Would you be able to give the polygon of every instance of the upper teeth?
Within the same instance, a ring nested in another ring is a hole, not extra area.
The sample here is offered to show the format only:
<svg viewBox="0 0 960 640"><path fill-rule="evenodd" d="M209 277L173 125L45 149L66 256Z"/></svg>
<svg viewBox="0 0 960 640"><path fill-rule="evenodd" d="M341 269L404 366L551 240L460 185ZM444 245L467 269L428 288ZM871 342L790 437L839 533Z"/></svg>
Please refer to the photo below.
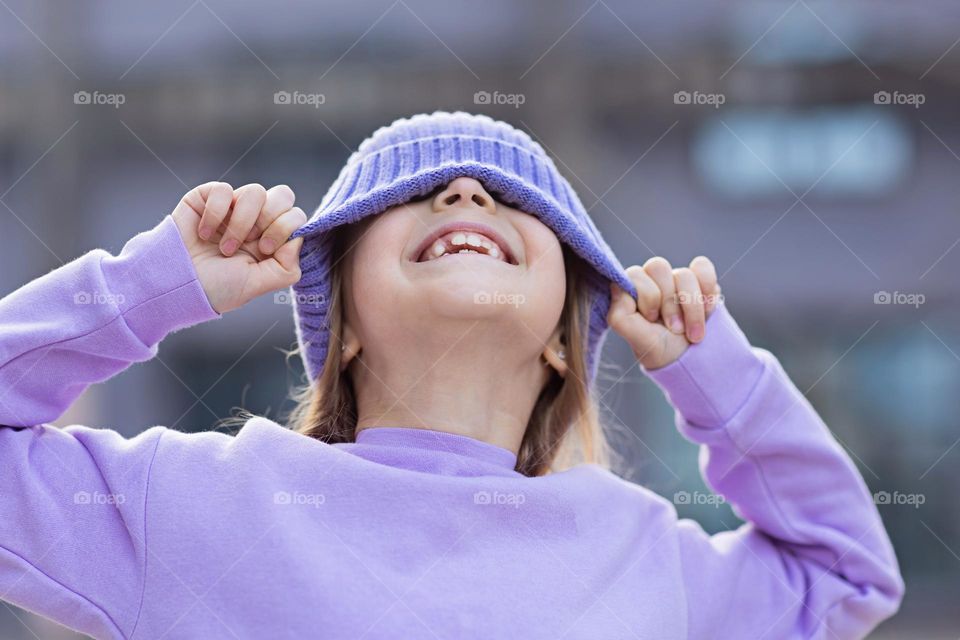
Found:
<svg viewBox="0 0 960 640"><path fill-rule="evenodd" d="M497 244L483 236L476 233L460 232L455 232L447 237L447 241L444 241L444 237L437 239L425 255L427 260L435 259L450 253L483 253L499 260L503 254ZM476 251L480 248L484 251Z"/></svg>

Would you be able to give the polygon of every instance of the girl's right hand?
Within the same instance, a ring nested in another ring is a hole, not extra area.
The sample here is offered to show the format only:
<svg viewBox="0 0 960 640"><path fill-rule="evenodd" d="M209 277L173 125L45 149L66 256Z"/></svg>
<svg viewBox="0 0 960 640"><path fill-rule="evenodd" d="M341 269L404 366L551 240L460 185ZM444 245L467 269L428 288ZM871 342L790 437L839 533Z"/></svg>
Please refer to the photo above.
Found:
<svg viewBox="0 0 960 640"><path fill-rule="evenodd" d="M224 182L209 182L193 189L184 196L172 214L212 308L221 314L240 307L260 295L291 286L300 279L299 254L303 238L288 241L289 236L307 220L305 213L294 205L295 195L287 185L280 185L267 190L259 184L249 184L236 189Z"/></svg>

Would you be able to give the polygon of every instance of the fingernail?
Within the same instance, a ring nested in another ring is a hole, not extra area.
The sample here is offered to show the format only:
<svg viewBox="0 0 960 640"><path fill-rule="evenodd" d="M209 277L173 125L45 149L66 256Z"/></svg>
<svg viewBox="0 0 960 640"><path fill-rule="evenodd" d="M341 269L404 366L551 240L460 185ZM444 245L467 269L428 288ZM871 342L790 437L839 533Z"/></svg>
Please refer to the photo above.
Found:
<svg viewBox="0 0 960 640"><path fill-rule="evenodd" d="M673 316L670 320L670 327L673 332L681 335L684 331L683 323L679 316Z"/></svg>
<svg viewBox="0 0 960 640"><path fill-rule="evenodd" d="M207 226L201 226L199 229L198 234L203 240L208 240L211 234L211 229Z"/></svg>
<svg viewBox="0 0 960 640"><path fill-rule="evenodd" d="M696 342L700 341L703 337L704 333L704 327L698 324L691 327L689 332L689 336L691 341Z"/></svg>
<svg viewBox="0 0 960 640"><path fill-rule="evenodd" d="M263 253L271 253L275 250L276 246L276 242L270 238L265 238L261 240L261 249Z"/></svg>
<svg viewBox="0 0 960 640"><path fill-rule="evenodd" d="M238 241L234 239L229 239L223 244L222 249L223 254L232 254L236 250L239 245Z"/></svg>

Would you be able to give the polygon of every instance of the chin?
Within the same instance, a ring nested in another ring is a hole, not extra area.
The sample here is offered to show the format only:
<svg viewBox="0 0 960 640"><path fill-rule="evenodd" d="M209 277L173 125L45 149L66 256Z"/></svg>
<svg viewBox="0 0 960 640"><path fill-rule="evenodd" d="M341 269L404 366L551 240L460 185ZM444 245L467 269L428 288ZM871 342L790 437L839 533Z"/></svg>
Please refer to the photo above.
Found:
<svg viewBox="0 0 960 640"><path fill-rule="evenodd" d="M526 311L524 307L529 298L522 288L511 282L512 278L497 274L484 273L479 270L453 270L428 278L418 279L414 284L416 296L423 307L440 316L453 318L472 319L479 319L519 314Z"/></svg>
<svg viewBox="0 0 960 640"><path fill-rule="evenodd" d="M523 308L524 295L512 292L503 288L477 286L476 282L459 286L438 288L422 291L423 305L436 315L449 318L469 320L474 319L478 320L502 317L519 317L527 311Z"/></svg>

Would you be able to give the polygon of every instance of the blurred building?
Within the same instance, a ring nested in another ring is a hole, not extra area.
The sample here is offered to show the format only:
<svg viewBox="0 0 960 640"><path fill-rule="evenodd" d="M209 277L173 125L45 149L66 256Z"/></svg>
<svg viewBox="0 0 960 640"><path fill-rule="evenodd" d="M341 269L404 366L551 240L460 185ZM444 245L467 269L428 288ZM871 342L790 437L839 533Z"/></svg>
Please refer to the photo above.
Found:
<svg viewBox="0 0 960 640"><path fill-rule="evenodd" d="M98 246L116 253L131 236L156 224L190 187L211 180L291 185L306 212L315 207L353 148L377 127L418 111L466 109L509 120L541 142L576 189L624 263L640 263L657 254L680 266L701 253L715 260L729 307L754 344L773 351L857 463L872 491L924 496L923 505L881 504L909 587L901 613L878 630L876 638L956 638L960 621L960 513L958 493L960 352L957 270L960 265L960 125L955 114L960 94L960 5L949 3L702 2L634 3L621 1L445 3L434 1L232 3L210 0L145 5L95 0L80 4L6 0L0 11L0 232L5 241L0 295ZM282 356L295 343L290 306L268 296L216 323L179 332L163 343L158 358L88 391L59 422L111 427L130 436L156 423L188 430L211 429L237 406L278 419L290 408L285 392L302 376L299 360ZM698 475L696 450L673 430L671 409L632 363L628 348L611 335L601 385L605 412L627 463L623 474L662 493L707 491ZM0 637L72 637L23 611L0 608ZM677 505L712 531L739 523L727 506Z"/></svg>

